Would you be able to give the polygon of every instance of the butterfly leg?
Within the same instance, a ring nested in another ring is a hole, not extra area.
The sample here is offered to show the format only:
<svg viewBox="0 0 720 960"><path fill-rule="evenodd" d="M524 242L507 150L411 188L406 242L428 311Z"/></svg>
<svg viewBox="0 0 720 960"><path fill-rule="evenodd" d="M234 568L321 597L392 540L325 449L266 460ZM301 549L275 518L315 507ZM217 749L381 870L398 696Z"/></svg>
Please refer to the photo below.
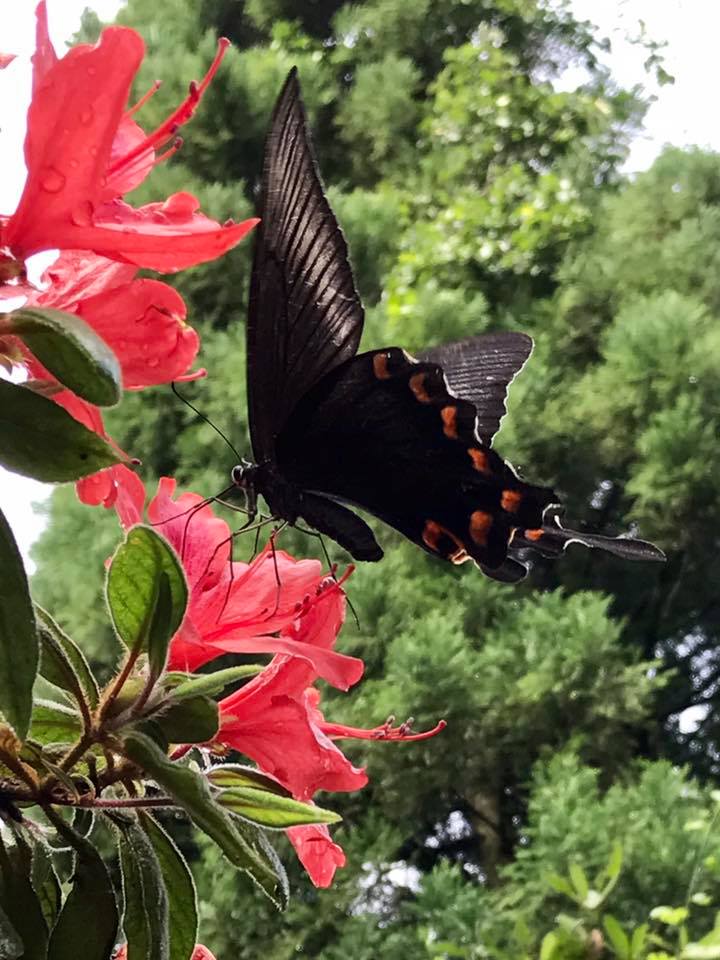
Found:
<svg viewBox="0 0 720 960"><path fill-rule="evenodd" d="M295 528L307 535L318 539L326 562L328 567L329 573L335 583L339 583L337 576L337 564L332 562L326 546L325 539L318 531L295 524ZM358 629L360 629L360 623L358 615L348 595L346 593L346 602L352 614Z"/></svg>

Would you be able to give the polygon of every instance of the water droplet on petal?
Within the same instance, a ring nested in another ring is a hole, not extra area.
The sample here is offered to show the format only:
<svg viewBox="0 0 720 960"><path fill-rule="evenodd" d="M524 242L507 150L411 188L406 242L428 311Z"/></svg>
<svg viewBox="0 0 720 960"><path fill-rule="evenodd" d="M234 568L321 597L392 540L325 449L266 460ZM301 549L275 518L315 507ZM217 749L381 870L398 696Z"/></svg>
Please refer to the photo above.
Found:
<svg viewBox="0 0 720 960"><path fill-rule="evenodd" d="M90 145L89 150L90 155L94 157L97 156L98 150L96 146L91 146Z"/></svg>
<svg viewBox="0 0 720 960"><path fill-rule="evenodd" d="M48 166L41 171L40 176L40 184L42 189L50 193L58 193L63 189L66 183L66 177L54 167Z"/></svg>
<svg viewBox="0 0 720 960"><path fill-rule="evenodd" d="M79 162L78 160L73 158L69 160L69 166L74 169L75 169L79 166Z"/></svg>
<svg viewBox="0 0 720 960"><path fill-rule="evenodd" d="M76 226L83 227L92 226L94 210L93 204L89 201L83 201L72 211L71 216L72 221Z"/></svg>
<svg viewBox="0 0 720 960"><path fill-rule="evenodd" d="M87 107L80 112L80 121L83 125L87 125L91 124L94 118L94 112L92 107L88 105Z"/></svg>
<svg viewBox="0 0 720 960"><path fill-rule="evenodd" d="M89 76L95 76L97 72L96 68L91 66L87 68L87 72Z"/></svg>
<svg viewBox="0 0 720 960"><path fill-rule="evenodd" d="M156 368L158 367L160 362L158 358L156 357L150 357L147 362L148 366L152 368Z"/></svg>

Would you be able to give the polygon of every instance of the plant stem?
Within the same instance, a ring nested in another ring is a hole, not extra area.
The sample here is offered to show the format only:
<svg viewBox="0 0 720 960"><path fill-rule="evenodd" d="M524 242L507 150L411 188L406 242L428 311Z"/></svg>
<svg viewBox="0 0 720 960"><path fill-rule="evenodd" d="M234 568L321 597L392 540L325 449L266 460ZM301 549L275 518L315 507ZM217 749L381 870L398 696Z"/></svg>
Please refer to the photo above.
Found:
<svg viewBox="0 0 720 960"><path fill-rule="evenodd" d="M38 787L38 781L33 772L24 765L15 755L10 752L0 748L0 761L14 773L26 784L30 787L32 791L36 791Z"/></svg>
<svg viewBox="0 0 720 960"><path fill-rule="evenodd" d="M146 797L112 798L108 799L96 798L90 801L77 801L73 800L53 801L64 805L82 808L97 809L149 808L166 807L173 807L177 805L173 798L164 796L158 797Z"/></svg>
<svg viewBox="0 0 720 960"><path fill-rule="evenodd" d="M131 672L140 654L140 644L130 651L121 671L116 678L108 694L100 708L98 715L98 719L101 723L106 716L109 709L121 691Z"/></svg>

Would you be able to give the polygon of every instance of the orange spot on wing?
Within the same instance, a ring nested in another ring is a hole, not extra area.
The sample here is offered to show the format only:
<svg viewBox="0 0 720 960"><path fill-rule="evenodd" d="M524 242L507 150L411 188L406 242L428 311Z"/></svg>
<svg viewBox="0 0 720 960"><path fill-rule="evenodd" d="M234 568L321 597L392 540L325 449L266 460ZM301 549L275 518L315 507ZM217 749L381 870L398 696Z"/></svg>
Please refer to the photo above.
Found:
<svg viewBox="0 0 720 960"><path fill-rule="evenodd" d="M378 353L373 356L373 371L376 378L381 380L390 378L391 374L388 368L388 361L389 357L387 353Z"/></svg>
<svg viewBox="0 0 720 960"><path fill-rule="evenodd" d="M523 536L527 539L533 541L537 541L541 539L544 532L542 528L535 529L525 529L523 532Z"/></svg>
<svg viewBox="0 0 720 960"><path fill-rule="evenodd" d="M443 431L446 436L451 439L458 439L457 426L457 407L453 405L449 405L442 408L440 412L443 422Z"/></svg>
<svg viewBox="0 0 720 960"><path fill-rule="evenodd" d="M478 510L472 513L470 519L470 534L473 540L479 545L484 546L487 544L487 537L493 523L493 519L492 515L486 512Z"/></svg>
<svg viewBox="0 0 720 960"><path fill-rule="evenodd" d="M417 373L410 377L408 382L411 390L418 401L422 403L428 403L432 401L432 399L425 386L426 378L426 373Z"/></svg>
<svg viewBox="0 0 720 960"><path fill-rule="evenodd" d="M475 448L468 448L467 452L471 459L475 470L484 473L489 473L490 471L489 463L487 455L483 450Z"/></svg>
<svg viewBox="0 0 720 960"><path fill-rule="evenodd" d="M461 541L447 529L435 521L430 520L425 523L422 535L422 540L429 548L454 564L461 564L471 559Z"/></svg>
<svg viewBox="0 0 720 960"><path fill-rule="evenodd" d="M520 492L513 490L504 490L502 494L501 501L502 509L508 512L513 513L517 511L523 498Z"/></svg>

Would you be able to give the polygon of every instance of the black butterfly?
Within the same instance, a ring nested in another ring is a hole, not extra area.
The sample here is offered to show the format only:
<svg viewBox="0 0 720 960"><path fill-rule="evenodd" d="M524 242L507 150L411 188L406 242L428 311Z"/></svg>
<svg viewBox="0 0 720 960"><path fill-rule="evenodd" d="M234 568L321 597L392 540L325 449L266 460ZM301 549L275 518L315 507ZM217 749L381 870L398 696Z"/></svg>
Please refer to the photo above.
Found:
<svg viewBox="0 0 720 960"><path fill-rule="evenodd" d="M247 332L247 374L250 430L255 463L244 462L233 469L233 482L246 493L251 516L255 516L257 495L262 493L273 516L293 523L301 518L319 533L327 534L359 560L379 560L383 554L370 527L345 504L360 507L384 521L431 554L458 564L472 558L489 577L508 582L520 580L527 571L516 555L528 546L554 556L574 540L634 560L664 559L657 547L639 540L581 534L561 527L554 491L525 483L490 446L504 414L507 386L529 357L533 340L520 333L493 333L432 349L415 359L397 346L357 355L363 324L363 310L349 266L346 243L324 193L307 126L296 69L292 70L277 101L266 143Z"/></svg>

